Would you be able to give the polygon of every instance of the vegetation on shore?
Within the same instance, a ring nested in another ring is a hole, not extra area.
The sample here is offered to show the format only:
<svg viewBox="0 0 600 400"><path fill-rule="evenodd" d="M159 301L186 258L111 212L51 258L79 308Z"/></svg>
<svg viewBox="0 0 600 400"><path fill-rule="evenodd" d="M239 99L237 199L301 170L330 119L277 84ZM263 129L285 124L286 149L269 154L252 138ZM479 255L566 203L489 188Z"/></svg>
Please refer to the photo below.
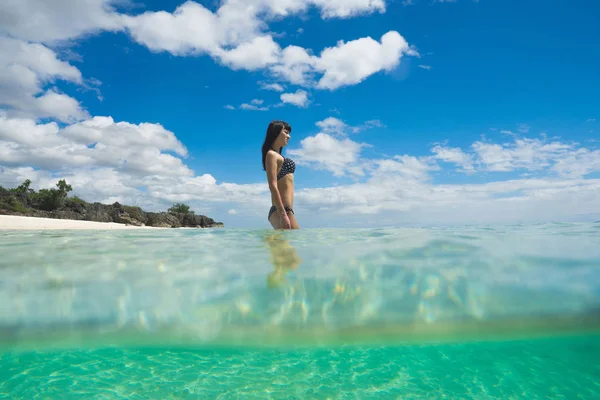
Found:
<svg viewBox="0 0 600 400"><path fill-rule="evenodd" d="M55 188L35 190L31 188L31 182L28 178L19 187L6 189L0 186L0 214L7 214L64 219L85 220L101 222L115 222L140 226L175 227L220 227L224 225L205 216L197 215L187 204L178 203L169 208L167 212L146 212L139 207L123 205L116 203L109 205L98 203L89 203L76 196L70 197L69 193L73 188L64 180L59 180Z"/></svg>

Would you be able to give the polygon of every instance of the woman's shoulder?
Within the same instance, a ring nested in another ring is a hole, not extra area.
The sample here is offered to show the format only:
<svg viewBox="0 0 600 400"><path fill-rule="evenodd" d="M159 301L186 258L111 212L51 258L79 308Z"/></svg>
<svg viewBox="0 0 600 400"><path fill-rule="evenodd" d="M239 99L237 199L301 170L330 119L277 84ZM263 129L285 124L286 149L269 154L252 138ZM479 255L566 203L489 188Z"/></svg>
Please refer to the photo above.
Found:
<svg viewBox="0 0 600 400"><path fill-rule="evenodd" d="M273 150L269 150L266 155L267 160L273 160L277 161L285 159L284 158L282 155Z"/></svg>

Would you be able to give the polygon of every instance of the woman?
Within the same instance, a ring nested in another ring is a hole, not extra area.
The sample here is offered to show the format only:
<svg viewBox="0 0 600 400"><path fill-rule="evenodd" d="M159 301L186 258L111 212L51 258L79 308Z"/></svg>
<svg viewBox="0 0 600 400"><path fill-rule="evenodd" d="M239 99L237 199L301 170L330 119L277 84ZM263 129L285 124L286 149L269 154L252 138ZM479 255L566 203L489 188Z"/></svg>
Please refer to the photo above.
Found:
<svg viewBox="0 0 600 400"><path fill-rule="evenodd" d="M266 171L268 184L270 189L272 206L268 214L268 219L274 229L299 229L293 209L295 162L289 158L284 158L281 154L282 148L288 144L292 128L289 124L283 121L272 121L268 127L262 149L262 159L263 169Z"/></svg>

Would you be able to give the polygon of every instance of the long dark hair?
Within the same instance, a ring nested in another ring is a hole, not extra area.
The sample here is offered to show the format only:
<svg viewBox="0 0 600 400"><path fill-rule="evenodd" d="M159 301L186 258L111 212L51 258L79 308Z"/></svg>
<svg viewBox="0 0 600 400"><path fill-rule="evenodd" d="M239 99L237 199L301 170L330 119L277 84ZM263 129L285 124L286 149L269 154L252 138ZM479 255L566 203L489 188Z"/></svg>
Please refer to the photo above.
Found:
<svg viewBox="0 0 600 400"><path fill-rule="evenodd" d="M266 170L265 159L266 161L266 156L272 145L277 138L280 133L284 129L291 133L292 127L287 122L279 120L273 120L269 125L267 129L265 138L264 142L262 146L262 160L263 170ZM278 151L281 155L282 149L283 148L279 148Z"/></svg>

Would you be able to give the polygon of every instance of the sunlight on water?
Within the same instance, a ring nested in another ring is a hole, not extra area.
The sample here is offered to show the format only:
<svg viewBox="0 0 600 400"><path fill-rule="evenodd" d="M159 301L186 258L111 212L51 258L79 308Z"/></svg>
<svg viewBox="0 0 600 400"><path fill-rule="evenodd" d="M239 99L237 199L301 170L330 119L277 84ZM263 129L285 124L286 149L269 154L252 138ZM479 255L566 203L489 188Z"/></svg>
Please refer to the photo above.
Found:
<svg viewBox="0 0 600 400"><path fill-rule="evenodd" d="M108 398L572 398L600 397L600 370L595 361L600 355L600 223L445 229L337 229L282 232L256 230L58 231L0 231L0 397L21 398L95 397Z"/></svg>

